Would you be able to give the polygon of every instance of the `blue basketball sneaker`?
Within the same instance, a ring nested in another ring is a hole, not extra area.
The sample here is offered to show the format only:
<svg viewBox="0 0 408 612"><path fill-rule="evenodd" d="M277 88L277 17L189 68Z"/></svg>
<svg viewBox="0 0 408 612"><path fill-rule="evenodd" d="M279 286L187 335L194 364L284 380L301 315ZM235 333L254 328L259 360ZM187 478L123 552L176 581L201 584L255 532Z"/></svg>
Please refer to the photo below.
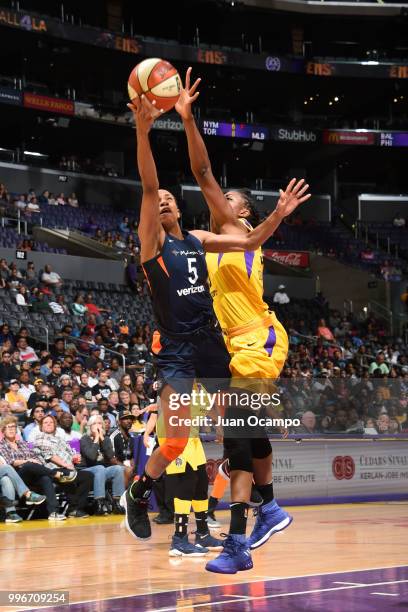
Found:
<svg viewBox="0 0 408 612"><path fill-rule="evenodd" d="M206 570L212 572L226 574L234 574L240 571L248 570L253 568L253 564L250 551L245 535L229 534L224 542L224 549L219 556L207 563L205 567Z"/></svg>
<svg viewBox="0 0 408 612"><path fill-rule="evenodd" d="M255 549L266 543L273 534L283 530L290 525L294 518L287 513L287 512L279 507L275 500L273 500L262 506L257 509L257 519L252 532L248 540L249 549Z"/></svg>
<svg viewBox="0 0 408 612"><path fill-rule="evenodd" d="M209 551L207 548L190 543L188 539L188 534L183 537L173 535L171 544L169 552L169 556L174 557L186 556L193 557L198 557L205 556Z"/></svg>
<svg viewBox="0 0 408 612"><path fill-rule="evenodd" d="M201 548L205 548L211 551L219 551L223 550L224 540L218 539L214 537L209 533L203 534L196 533L195 541L195 545Z"/></svg>

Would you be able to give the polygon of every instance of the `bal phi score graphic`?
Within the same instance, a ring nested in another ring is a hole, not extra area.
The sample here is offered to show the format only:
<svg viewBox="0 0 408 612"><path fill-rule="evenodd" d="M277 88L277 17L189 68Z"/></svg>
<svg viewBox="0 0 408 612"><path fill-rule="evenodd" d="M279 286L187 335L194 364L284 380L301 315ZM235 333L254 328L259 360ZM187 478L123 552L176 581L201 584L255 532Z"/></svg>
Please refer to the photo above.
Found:
<svg viewBox="0 0 408 612"><path fill-rule="evenodd" d="M339 456L334 457L332 464L332 470L334 477L338 480L348 480L352 479L355 473L355 464L353 459L350 455L343 456L337 455Z"/></svg>

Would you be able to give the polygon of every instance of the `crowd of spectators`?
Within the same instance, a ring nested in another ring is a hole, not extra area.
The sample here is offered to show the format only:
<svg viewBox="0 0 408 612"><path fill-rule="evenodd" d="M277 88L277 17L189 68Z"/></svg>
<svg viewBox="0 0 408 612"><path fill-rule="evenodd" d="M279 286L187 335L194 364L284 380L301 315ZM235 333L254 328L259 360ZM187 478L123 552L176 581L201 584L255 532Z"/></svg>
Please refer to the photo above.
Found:
<svg viewBox="0 0 408 612"><path fill-rule="evenodd" d="M26 220L34 221L36 215L42 212L44 206L70 206L74 208L79 208L79 203L78 198L74 192L67 196L62 192L58 194L54 194L48 190L44 190L42 193L37 195L34 189L30 188L28 192L18 194L10 193L4 184L0 182L0 205L6 208L8 214L20 212L21 216Z"/></svg>
<svg viewBox="0 0 408 612"><path fill-rule="evenodd" d="M289 331L290 351L279 384L282 402L280 411L275 409L276 416L283 412L289 418L299 418L301 426L293 429L293 434L314 433L395 434L408 431L408 348L403 338L392 338L388 336L385 324L369 314L363 321L352 315L344 316L339 312L323 308L321 312L326 311L328 317L319 319L316 324L304 315L298 314L296 318L291 318L286 306L277 306L278 315Z"/></svg>
<svg viewBox="0 0 408 612"><path fill-rule="evenodd" d="M21 328L14 334L8 324L0 326L0 486L2 495L13 502L6 510L5 522L19 522L23 519L18 512L17 498L25 499L25 505L43 505L50 520L62 521L68 517L85 518L89 516L89 494L93 490L93 513L97 515L112 513L124 513L118 501L135 472L135 450L137 439L144 431L149 408L156 395L152 377L146 374L146 368L140 368L140 356L144 357L143 364L152 358L147 348L151 341L151 331L148 325L135 327L133 335L122 320L116 326L111 319L93 313L85 315L83 328L79 332L78 344L74 343L76 330L67 324L48 352L29 339L27 329ZM69 505L65 513L61 513L58 492L63 493ZM129 368L125 372L120 356L115 352L129 355ZM138 367L131 367L131 352L137 353ZM96 321L97 316L101 317L99 325Z"/></svg>

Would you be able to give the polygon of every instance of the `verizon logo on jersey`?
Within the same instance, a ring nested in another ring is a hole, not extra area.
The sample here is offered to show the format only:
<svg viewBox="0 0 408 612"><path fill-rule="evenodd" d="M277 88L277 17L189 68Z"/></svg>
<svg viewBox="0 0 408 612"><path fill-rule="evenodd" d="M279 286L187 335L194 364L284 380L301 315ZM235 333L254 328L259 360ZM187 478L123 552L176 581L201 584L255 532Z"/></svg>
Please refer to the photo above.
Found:
<svg viewBox="0 0 408 612"><path fill-rule="evenodd" d="M204 285L200 285L195 287L194 286L187 288L182 289L178 289L177 292L178 296L185 296L190 295L196 293L200 293L205 291L205 289Z"/></svg>

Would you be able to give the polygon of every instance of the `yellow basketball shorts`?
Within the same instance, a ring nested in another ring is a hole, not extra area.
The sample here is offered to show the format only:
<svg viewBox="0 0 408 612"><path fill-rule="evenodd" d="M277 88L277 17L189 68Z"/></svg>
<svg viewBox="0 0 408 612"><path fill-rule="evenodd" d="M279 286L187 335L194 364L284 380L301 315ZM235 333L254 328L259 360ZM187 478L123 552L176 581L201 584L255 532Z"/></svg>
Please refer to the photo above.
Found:
<svg viewBox="0 0 408 612"><path fill-rule="evenodd" d="M287 355L289 346L287 333L272 311L264 317L253 321L244 326L230 329L225 335L226 346L231 355L230 369L234 379L246 378L269 379L277 379L282 371Z"/></svg>

